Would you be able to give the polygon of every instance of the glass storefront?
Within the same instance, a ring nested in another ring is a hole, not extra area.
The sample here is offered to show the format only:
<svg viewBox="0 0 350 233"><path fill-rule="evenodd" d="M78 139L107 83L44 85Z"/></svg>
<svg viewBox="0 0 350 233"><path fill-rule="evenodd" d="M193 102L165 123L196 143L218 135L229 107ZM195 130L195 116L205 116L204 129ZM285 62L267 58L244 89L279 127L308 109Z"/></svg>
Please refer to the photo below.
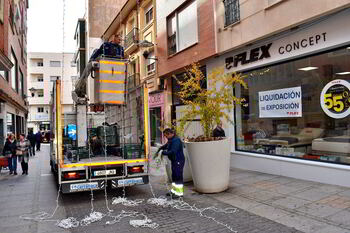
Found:
<svg viewBox="0 0 350 233"><path fill-rule="evenodd" d="M303 159L329 162L343 164L350 164L350 57L350 46L324 53L255 70L244 73L245 80L248 85L248 90L237 86L235 90L236 97L245 97L247 103L235 109L235 117L236 151L241 151Z"/></svg>

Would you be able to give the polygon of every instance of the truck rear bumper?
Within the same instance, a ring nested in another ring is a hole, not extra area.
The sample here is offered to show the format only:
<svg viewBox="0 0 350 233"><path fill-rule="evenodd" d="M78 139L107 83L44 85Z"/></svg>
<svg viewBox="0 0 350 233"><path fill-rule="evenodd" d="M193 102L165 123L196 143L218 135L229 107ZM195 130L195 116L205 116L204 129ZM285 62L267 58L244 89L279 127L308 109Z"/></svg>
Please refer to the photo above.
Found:
<svg viewBox="0 0 350 233"><path fill-rule="evenodd" d="M72 183L73 182L67 183L62 183L61 186L62 193L71 193L87 191L94 190L101 190L105 188L107 184L107 180L95 180L93 181L80 181ZM111 184L111 188L117 188L136 185L147 184L149 183L149 179L148 175L144 175L144 176L129 177L124 178L114 179L107 179L111 181L110 186Z"/></svg>

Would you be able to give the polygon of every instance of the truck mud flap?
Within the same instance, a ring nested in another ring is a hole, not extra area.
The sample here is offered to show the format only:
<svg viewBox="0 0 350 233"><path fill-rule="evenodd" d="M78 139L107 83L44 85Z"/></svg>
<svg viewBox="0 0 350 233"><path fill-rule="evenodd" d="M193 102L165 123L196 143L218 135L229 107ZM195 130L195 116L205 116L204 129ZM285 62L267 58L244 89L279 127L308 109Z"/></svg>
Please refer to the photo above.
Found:
<svg viewBox="0 0 350 233"><path fill-rule="evenodd" d="M106 185L106 181L104 180L100 180L98 181L85 182L69 183L62 183L61 189L62 191L62 193L70 193L88 191L93 190L97 190L104 189Z"/></svg>
<svg viewBox="0 0 350 233"><path fill-rule="evenodd" d="M146 176L136 177L120 179L113 179L111 182L111 187L114 188L118 188L123 187L136 185L147 184L149 183L149 179L148 175Z"/></svg>

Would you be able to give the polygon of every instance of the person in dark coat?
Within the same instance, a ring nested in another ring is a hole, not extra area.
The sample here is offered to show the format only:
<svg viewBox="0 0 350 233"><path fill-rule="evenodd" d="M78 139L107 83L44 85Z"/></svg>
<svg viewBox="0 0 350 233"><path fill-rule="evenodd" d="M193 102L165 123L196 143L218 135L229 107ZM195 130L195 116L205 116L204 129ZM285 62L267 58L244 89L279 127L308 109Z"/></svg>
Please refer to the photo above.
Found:
<svg viewBox="0 0 350 233"><path fill-rule="evenodd" d="M35 135L36 141L36 151L40 151L40 147L42 139L42 135L39 129L38 131Z"/></svg>
<svg viewBox="0 0 350 233"><path fill-rule="evenodd" d="M160 147L157 153L157 155L161 149L162 151L162 155L168 156L168 157L171 162L172 176L172 186L170 195L174 198L182 197L184 192L183 183L183 170L185 162L185 159L183 149L183 144L180 138L175 135L175 133L172 129L168 128L163 131L164 136L167 138L168 142L164 145Z"/></svg>
<svg viewBox="0 0 350 233"><path fill-rule="evenodd" d="M8 138L7 138L3 149L3 153L8 159L8 164L10 172L10 174L18 175L17 174L17 159L16 150L17 142L16 142L14 134L9 134Z"/></svg>
<svg viewBox="0 0 350 233"><path fill-rule="evenodd" d="M27 138L30 143L29 148L29 155L31 156L35 156L35 149L36 141L36 137L33 133L32 131L29 131Z"/></svg>
<svg viewBox="0 0 350 233"><path fill-rule="evenodd" d="M220 121L217 125L215 129L213 131L213 137L225 137L225 132L223 128L222 127L222 122Z"/></svg>

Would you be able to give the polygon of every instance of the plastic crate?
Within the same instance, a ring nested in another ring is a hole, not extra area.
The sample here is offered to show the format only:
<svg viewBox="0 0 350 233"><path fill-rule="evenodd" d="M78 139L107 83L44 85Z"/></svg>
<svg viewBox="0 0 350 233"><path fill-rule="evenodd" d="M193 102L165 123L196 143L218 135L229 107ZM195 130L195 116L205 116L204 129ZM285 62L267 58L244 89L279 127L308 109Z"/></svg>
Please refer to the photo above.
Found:
<svg viewBox="0 0 350 233"><path fill-rule="evenodd" d="M124 154L124 159L130 159L141 158L141 153L142 155L141 148L140 144L127 144L125 145L124 146L124 150L123 148Z"/></svg>

